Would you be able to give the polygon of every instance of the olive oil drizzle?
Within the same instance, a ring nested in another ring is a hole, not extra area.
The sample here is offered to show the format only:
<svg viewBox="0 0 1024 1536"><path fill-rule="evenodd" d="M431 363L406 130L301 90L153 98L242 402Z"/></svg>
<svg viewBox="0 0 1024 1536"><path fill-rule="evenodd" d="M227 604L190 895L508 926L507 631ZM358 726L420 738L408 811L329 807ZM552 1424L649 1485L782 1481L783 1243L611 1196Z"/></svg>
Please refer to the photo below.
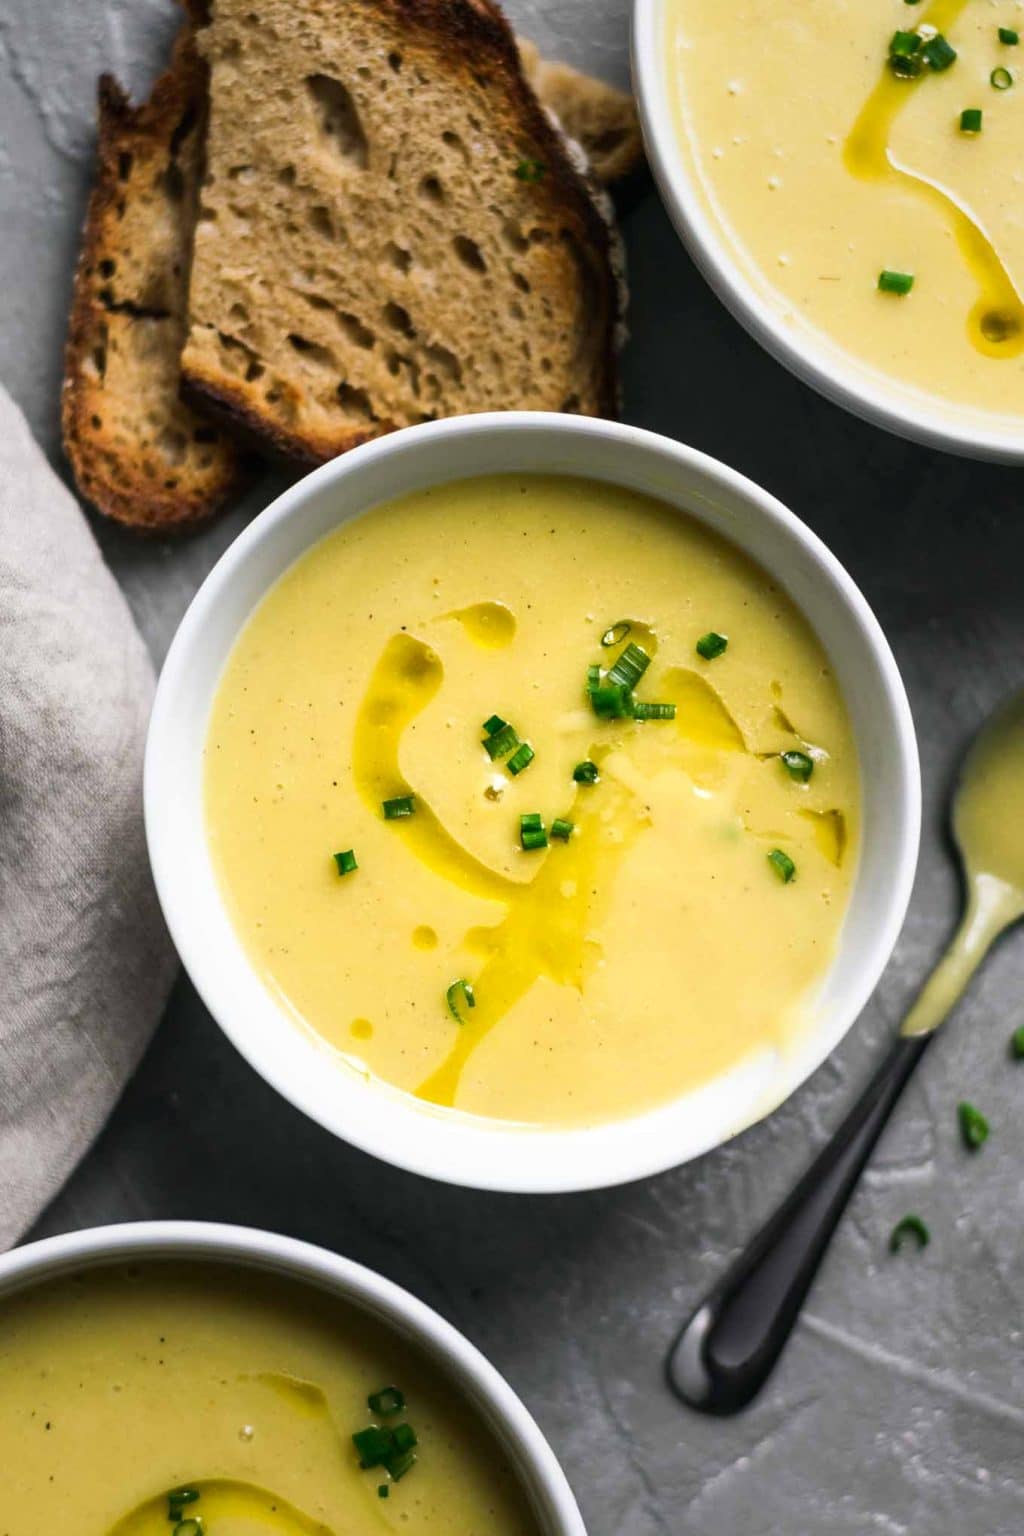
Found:
<svg viewBox="0 0 1024 1536"><path fill-rule="evenodd" d="M977 285L978 296L966 323L969 339L978 352L993 358L1012 358L1024 351L1024 305L1006 266L978 220L948 188L896 161L890 146L893 124L916 89L928 89L927 71L915 80L897 78L885 63L879 81L865 103L846 140L843 153L845 167L859 180L904 184L941 213L951 226L962 256ZM969 0L934 0L919 20L943 32L950 30L963 11Z"/></svg>

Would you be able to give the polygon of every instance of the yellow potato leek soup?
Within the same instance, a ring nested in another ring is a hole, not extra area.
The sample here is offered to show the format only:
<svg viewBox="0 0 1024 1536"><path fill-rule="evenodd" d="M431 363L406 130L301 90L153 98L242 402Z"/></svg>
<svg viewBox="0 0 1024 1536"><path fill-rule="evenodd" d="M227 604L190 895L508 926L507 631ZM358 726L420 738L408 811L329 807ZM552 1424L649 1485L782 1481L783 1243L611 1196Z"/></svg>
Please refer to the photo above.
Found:
<svg viewBox="0 0 1024 1536"><path fill-rule="evenodd" d="M479 1418L435 1367L360 1312L302 1284L225 1266L155 1262L96 1268L30 1289L0 1302L0 1441L4 1448L4 1530L15 1536L52 1536L73 1530L88 1536L384 1536L391 1530L421 1536L538 1536L513 1474Z"/></svg>
<svg viewBox="0 0 1024 1536"><path fill-rule="evenodd" d="M1024 204L1024 47L1024 11L1015 0L842 0L820 7L798 0L665 0L666 55L682 153L713 225L746 279L794 328L808 327L872 371L881 389L889 379L932 401L1013 418L1024 414Z"/></svg>
<svg viewBox="0 0 1024 1536"><path fill-rule="evenodd" d="M696 520L622 488L585 480L527 475L469 479L416 493L350 520L297 561L257 607L229 657L211 713L205 762L208 838L233 923L268 988L354 1068L445 1109L521 1123L578 1125L627 1117L701 1086L765 1048L783 1050L800 1032L832 958L856 863L860 793L852 729L827 658L805 619L766 573Z"/></svg>

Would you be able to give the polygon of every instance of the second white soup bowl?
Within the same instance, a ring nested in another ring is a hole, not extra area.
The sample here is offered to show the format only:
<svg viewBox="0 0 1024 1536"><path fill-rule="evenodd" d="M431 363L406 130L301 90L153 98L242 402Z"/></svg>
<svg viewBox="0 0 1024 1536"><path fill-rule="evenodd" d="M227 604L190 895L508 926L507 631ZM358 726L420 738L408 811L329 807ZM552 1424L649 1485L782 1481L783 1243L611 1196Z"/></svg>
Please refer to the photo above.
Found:
<svg viewBox="0 0 1024 1536"><path fill-rule="evenodd" d="M916 862L920 819L918 760L910 711L896 666L880 627L853 581L817 537L781 504L750 481L697 451L648 432L598 420L528 412L459 418L408 429L354 450L303 478L256 519L215 566L185 616L164 665L150 727L145 774L146 831L157 888L170 930L186 968L213 1016L244 1057L284 1097L335 1135L400 1167L451 1183L519 1192L555 1192L610 1186L662 1171L714 1148L782 1102L833 1050L860 1013L891 953L905 914ZM262 982L231 922L212 863L204 818L203 765L208 719L223 667L253 609L288 567L337 526L382 502L454 479L505 472L582 475L650 495L695 517L758 561L802 609L828 653L853 723L861 767L863 807L860 861L837 951L816 997L811 1024L796 1047L783 1055L768 1049L718 1079L663 1106L625 1119L582 1128L522 1127L453 1114L357 1073L312 1032L301 1027Z"/></svg>

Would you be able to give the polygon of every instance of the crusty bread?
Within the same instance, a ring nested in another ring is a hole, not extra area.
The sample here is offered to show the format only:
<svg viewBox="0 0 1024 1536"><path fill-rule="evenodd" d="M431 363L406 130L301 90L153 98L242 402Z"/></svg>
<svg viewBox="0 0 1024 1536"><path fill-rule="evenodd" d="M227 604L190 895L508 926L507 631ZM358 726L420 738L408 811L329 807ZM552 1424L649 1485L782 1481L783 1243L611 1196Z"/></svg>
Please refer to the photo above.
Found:
<svg viewBox="0 0 1024 1536"><path fill-rule="evenodd" d="M80 489L100 510L129 524L157 528L193 521L217 509L239 479L239 455L227 435L179 401L179 358L185 330L185 298L202 150L205 108L205 70L187 29L178 39L170 66L144 105L134 109L112 77L100 79L97 177L89 205L70 318L62 406L64 446Z"/></svg>
<svg viewBox="0 0 1024 1536"><path fill-rule="evenodd" d="M559 62L545 60L531 41L521 38L518 45L521 61L529 83L544 106L554 113L566 134L581 145L586 154L592 174L605 186L614 187L632 177L644 164L642 137L635 105L631 95Z"/></svg>
<svg viewBox="0 0 1024 1536"><path fill-rule="evenodd" d="M609 231L523 74L510 30L491 0L213 0L196 40L211 69L207 164L195 237L182 375L189 394L265 444L304 462L319 462L392 428L444 415L512 407L608 414L614 409L617 290L611 267Z"/></svg>

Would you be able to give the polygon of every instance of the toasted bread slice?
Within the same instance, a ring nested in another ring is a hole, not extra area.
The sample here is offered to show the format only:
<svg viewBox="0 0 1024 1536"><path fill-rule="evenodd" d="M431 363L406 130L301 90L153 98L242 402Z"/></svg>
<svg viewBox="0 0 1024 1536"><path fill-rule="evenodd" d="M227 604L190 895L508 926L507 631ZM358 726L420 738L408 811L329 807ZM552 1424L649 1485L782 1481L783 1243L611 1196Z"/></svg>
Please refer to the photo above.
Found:
<svg viewBox="0 0 1024 1536"><path fill-rule="evenodd" d="M219 508L239 479L239 454L226 433L179 401L179 360L185 332L185 301L205 124L205 69L187 28L177 41L170 65L145 104L134 109L111 76L100 79L97 177L88 208L69 325L62 404L64 446L81 492L103 512L124 522L156 530L197 520Z"/></svg>
<svg viewBox="0 0 1024 1536"><path fill-rule="evenodd" d="M631 95L562 63L545 60L531 41L521 38L518 45L521 61L528 80L542 104L554 113L566 134L581 145L587 156L591 172L602 185L613 188L634 176L644 164L642 136L635 105Z"/></svg>
<svg viewBox="0 0 1024 1536"><path fill-rule="evenodd" d="M568 410L607 415L614 410L617 297L608 228L523 74L512 33L491 0L213 0L196 40L211 69L207 164L195 237L182 377L192 396L273 449L305 462L319 462L393 428L445 415L505 408Z"/></svg>

